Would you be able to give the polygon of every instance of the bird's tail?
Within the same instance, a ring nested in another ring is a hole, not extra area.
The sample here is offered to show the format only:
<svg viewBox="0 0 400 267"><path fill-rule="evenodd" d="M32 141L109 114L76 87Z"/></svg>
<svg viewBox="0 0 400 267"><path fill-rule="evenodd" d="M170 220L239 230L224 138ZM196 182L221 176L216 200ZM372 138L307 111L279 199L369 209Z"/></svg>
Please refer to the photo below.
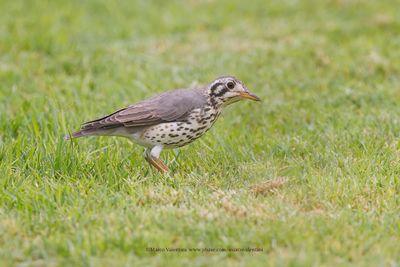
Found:
<svg viewBox="0 0 400 267"><path fill-rule="evenodd" d="M68 134L64 136L64 140L70 140L74 138L84 137L85 136L98 135L100 131L97 130L99 129L89 129L87 130L82 130L75 132L71 134Z"/></svg>

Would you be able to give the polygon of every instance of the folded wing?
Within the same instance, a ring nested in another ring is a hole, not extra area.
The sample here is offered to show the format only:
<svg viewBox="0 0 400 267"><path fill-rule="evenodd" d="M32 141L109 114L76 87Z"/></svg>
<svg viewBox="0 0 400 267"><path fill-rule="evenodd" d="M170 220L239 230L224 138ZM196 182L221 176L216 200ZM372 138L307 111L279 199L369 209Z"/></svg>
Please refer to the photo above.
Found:
<svg viewBox="0 0 400 267"><path fill-rule="evenodd" d="M202 89L179 89L161 94L149 99L119 110L111 114L101 118L87 122L83 124L80 131L73 134L72 137L78 137L88 135L97 134L102 131L120 127L138 127L149 126L165 122L180 121L184 121L192 110L203 107L207 100Z"/></svg>

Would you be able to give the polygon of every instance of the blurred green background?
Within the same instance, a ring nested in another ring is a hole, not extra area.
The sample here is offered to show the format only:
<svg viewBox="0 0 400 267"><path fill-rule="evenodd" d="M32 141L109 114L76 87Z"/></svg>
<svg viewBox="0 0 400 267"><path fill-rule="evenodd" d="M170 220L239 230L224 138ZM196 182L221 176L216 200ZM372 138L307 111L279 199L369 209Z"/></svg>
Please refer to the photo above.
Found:
<svg viewBox="0 0 400 267"><path fill-rule="evenodd" d="M0 264L4 266L257 266L331 266L366 265L398 266L400 259L400 188L399 119L400 77L400 1L294 1L194 1L3 1L0 5ZM152 170L142 158L142 148L118 138L90 138L67 142L62 141L64 134L77 129L82 122L100 116L168 89L205 84L223 74L233 75L245 82L248 88L264 100L261 104L242 102L230 107L206 136L188 147L163 154L173 173L165 178ZM263 252L156 253L146 251L147 247L176 248L263 248Z"/></svg>

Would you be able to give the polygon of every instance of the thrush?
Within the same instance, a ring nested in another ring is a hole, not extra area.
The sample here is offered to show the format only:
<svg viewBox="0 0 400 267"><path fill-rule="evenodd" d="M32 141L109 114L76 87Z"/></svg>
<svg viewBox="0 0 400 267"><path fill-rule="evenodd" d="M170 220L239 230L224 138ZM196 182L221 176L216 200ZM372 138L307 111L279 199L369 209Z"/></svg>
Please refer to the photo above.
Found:
<svg viewBox="0 0 400 267"><path fill-rule="evenodd" d="M65 140L86 136L117 136L126 137L135 143L145 147L144 155L146 160L160 172L167 172L169 167L159 158L161 150L181 147L193 142L204 134L211 128L226 106L243 99L260 100L257 96L248 91L244 83L232 76L224 76L216 79L207 86L201 88L181 89L165 92L143 101L118 110L107 116L84 123L79 131L65 136Z"/></svg>

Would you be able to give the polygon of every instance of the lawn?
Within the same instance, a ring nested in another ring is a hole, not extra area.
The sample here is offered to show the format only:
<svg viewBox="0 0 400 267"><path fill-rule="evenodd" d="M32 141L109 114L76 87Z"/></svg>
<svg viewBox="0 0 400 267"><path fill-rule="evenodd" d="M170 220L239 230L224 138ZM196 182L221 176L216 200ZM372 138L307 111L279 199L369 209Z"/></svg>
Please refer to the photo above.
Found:
<svg viewBox="0 0 400 267"><path fill-rule="evenodd" d="M399 1L360 1L342 0L320 1L231 1L2 1L0 8L0 266L329 266L400 266L400 30ZM94 137L65 142L63 135L79 128L80 123L98 117L166 90L204 84L223 74L231 74L245 82L249 89L264 100L259 103L245 101L230 106L216 124L203 138L184 148L163 153L162 157L172 169L169 175L160 175L145 162L142 148L122 138ZM226 251L189 251L190 248L222 250ZM261 251L228 251L258 247ZM170 252L165 248L189 250Z"/></svg>

